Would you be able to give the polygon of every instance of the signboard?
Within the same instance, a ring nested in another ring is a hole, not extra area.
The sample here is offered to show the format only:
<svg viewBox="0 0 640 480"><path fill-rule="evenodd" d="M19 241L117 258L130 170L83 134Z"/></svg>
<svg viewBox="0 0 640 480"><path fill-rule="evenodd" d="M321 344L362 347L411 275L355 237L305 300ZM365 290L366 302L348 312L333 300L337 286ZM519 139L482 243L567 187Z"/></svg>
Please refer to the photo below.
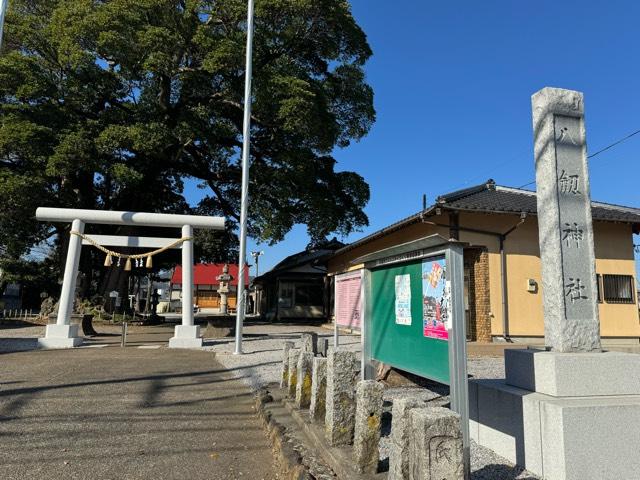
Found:
<svg viewBox="0 0 640 480"><path fill-rule="evenodd" d="M423 333L424 337L446 340L448 339L448 331L451 327L450 302L450 295L451 293L450 282L447 278L446 261L444 257L423 260L422 265L422 307Z"/></svg>
<svg viewBox="0 0 640 480"><path fill-rule="evenodd" d="M362 307L362 270L357 271L343 274L335 276L335 304L334 312L337 325L345 327L361 329Z"/></svg>
<svg viewBox="0 0 640 480"><path fill-rule="evenodd" d="M385 364L450 386L451 408L461 416L465 470L469 471L468 391L464 303L464 289L463 244L435 235L416 240L368 254L353 261L365 264L363 287L366 296L363 326L363 371L366 378L373 378L376 373L374 360Z"/></svg>
<svg viewBox="0 0 640 480"><path fill-rule="evenodd" d="M371 269L370 278L370 295L368 299L370 320L367 326L367 335L371 358L403 370L446 384L450 383L449 352L449 342L429 336L425 336L423 320L423 259L415 259L406 263L386 265Z"/></svg>

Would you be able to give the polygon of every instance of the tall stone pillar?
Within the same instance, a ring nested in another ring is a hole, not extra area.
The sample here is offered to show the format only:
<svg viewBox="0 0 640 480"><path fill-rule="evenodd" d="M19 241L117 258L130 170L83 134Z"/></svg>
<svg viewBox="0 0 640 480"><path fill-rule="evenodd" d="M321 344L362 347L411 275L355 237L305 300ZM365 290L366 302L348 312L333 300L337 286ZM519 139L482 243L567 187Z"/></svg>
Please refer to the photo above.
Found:
<svg viewBox="0 0 640 480"><path fill-rule="evenodd" d="M536 170L537 201L544 309L545 339L546 345L556 352L596 351L600 349L600 332L597 299L597 291L589 180L587 162L583 96L580 92L546 87L532 96L535 164Z"/></svg>
<svg viewBox="0 0 640 480"><path fill-rule="evenodd" d="M640 355L618 352L601 352L592 221L586 153L583 98L580 92L545 87L532 97L538 212L546 342L552 351L529 349L505 351L505 381L473 380L469 382L472 437L480 444L548 480L617 480L623 478L636 478L640 467L640 436L635 426L640 424Z"/></svg>

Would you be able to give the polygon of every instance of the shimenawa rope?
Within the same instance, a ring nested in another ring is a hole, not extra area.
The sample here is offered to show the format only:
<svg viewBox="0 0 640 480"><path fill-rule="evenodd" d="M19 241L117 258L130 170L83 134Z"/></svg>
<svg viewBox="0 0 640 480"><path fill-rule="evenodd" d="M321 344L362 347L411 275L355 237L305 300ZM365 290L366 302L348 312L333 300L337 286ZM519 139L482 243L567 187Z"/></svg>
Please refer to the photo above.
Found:
<svg viewBox="0 0 640 480"><path fill-rule="evenodd" d="M106 248L90 237L77 231L70 231L70 235L75 235L85 240L99 250L107 255L104 265L107 266L112 266L112 257L127 259L126 260L125 270L131 270L131 259L136 260L147 258L146 267L151 269L152 265L151 257L174 247L186 241L192 240L192 237L183 237L165 246L150 252L139 254L127 254L113 251Z"/></svg>

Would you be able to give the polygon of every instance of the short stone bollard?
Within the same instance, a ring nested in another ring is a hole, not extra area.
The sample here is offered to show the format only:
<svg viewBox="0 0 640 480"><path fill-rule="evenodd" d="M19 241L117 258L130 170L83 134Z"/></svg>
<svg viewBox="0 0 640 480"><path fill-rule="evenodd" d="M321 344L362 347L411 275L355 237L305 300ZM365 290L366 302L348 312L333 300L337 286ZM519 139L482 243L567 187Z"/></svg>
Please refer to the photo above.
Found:
<svg viewBox="0 0 640 480"><path fill-rule="evenodd" d="M289 372L289 352L294 346L294 342L288 341L284 342L283 350L282 373L280 383L280 388L284 388L288 387L289 379L288 370Z"/></svg>
<svg viewBox="0 0 640 480"><path fill-rule="evenodd" d="M303 333L300 338L301 342L301 350L306 352L310 352L315 355L317 352L317 333Z"/></svg>
<svg viewBox="0 0 640 480"><path fill-rule="evenodd" d="M355 388L360 372L360 363L355 352L336 350L331 350L328 357L327 366L325 432L328 442L332 446L347 445L352 443L354 431L355 401Z"/></svg>
<svg viewBox="0 0 640 480"><path fill-rule="evenodd" d="M297 366L297 378L295 398L295 403L298 408L309 408L311 397L312 375L312 370L314 355L312 352L303 351L299 354Z"/></svg>
<svg viewBox="0 0 640 480"><path fill-rule="evenodd" d="M427 408L426 404L423 400L413 397L394 399L392 409L392 419L390 439L389 464L389 469L388 480L405 480L409 478L410 436L411 427L409 413L413 408Z"/></svg>
<svg viewBox="0 0 640 480"><path fill-rule="evenodd" d="M318 354L319 354L326 358L328 356L329 346L329 339L327 338L321 338L319 339L318 340Z"/></svg>
<svg viewBox="0 0 640 480"><path fill-rule="evenodd" d="M356 406L354 436L354 456L356 468L359 473L377 474L380 453L379 446L383 399L383 385L373 380L365 380L358 382L356 390Z"/></svg>
<svg viewBox="0 0 640 480"><path fill-rule="evenodd" d="M300 349L292 348L289 351L289 356L288 375L289 377L287 395L291 398L295 398L296 387L297 383L297 368L298 358L300 353Z"/></svg>
<svg viewBox="0 0 640 480"><path fill-rule="evenodd" d="M410 409L410 443L409 480L464 480L463 451L463 443L460 425L460 415L448 409L440 407Z"/></svg>
<svg viewBox="0 0 640 480"><path fill-rule="evenodd" d="M312 421L324 421L326 412L326 384L327 358L315 357L313 360L312 375L311 400L310 403L310 417Z"/></svg>

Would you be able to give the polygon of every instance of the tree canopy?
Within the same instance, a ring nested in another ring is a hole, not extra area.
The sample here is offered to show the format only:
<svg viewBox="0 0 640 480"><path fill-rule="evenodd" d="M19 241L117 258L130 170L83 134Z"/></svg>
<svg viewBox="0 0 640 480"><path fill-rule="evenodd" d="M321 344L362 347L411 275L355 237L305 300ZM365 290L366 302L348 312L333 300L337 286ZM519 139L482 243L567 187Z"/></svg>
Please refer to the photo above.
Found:
<svg viewBox="0 0 640 480"><path fill-rule="evenodd" d="M7 256L19 256L57 231L32 219L38 205L78 208L174 212L227 216L231 233L236 227L239 216L246 18L246 0L15 0L10 3L0 61L0 240ZM332 152L366 136L375 119L372 88L366 83L363 66L372 53L365 35L354 19L347 0L257 0L255 14L254 64L249 234L260 241L279 242L294 224L305 224L312 241L320 241L331 233L346 234L368 223L363 209L369 198L368 186L361 176L353 172L337 171ZM196 179L208 194L196 207L189 207L183 192L185 179Z"/></svg>

